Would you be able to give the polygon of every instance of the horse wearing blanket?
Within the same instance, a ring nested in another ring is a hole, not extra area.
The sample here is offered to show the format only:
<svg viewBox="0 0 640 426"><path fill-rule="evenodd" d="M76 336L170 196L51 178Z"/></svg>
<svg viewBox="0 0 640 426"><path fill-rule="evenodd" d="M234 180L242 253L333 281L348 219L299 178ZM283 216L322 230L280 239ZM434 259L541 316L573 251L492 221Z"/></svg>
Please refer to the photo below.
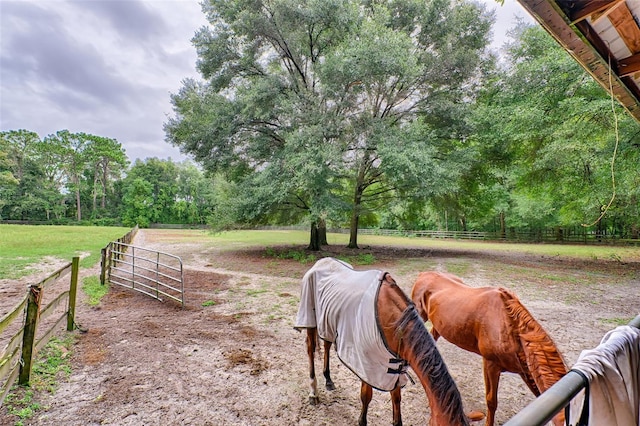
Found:
<svg viewBox="0 0 640 426"><path fill-rule="evenodd" d="M411 366L425 390L431 411L430 425L469 425L468 420L464 413L460 394L431 336L427 331L413 304L388 273L377 270L355 271L350 264L331 258L322 258L303 276L300 305L295 324L296 330L307 329L306 341L309 360L311 392L309 398L311 405L318 402L317 382L315 377L314 356L318 335L324 342L324 373L327 390L335 389L329 372L329 352L331 345L335 342L338 358L362 380L361 391L362 408L359 420L359 426L367 425L367 409L372 398L373 388L391 393L394 426L402 425L400 406L401 389L407 382L406 367Z"/></svg>

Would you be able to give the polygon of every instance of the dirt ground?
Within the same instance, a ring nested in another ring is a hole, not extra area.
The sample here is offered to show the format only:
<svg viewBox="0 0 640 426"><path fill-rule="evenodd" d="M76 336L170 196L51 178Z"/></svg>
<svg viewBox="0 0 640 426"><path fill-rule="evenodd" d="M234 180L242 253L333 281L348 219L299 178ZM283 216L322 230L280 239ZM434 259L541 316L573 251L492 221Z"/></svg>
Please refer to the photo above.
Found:
<svg viewBox="0 0 640 426"><path fill-rule="evenodd" d="M320 405L308 405L308 369L304 335L292 329L300 292L300 279L311 264L266 255L265 250L220 251L197 243L177 244L170 239L173 231L140 230L132 244L181 256L185 269L185 309L173 301L162 302L114 285L98 307L88 307L81 291L75 319L84 331L76 331L77 339L72 355L72 374L60 384L54 395L42 394L37 396L43 408L26 425L356 425L360 409L358 379L332 355L332 374L337 390L325 391L323 378L319 378ZM371 253L377 262L355 268L388 270L407 294L419 272L430 269L447 270L461 276L470 286L502 286L513 290L555 341L570 368L582 350L595 347L606 332L640 313L640 264L622 264L614 259L580 262L557 258L498 253L489 244L483 252L430 250L392 247L362 247L357 254ZM480 356L463 351L440 338L437 345L463 397L465 411L486 411ZM503 373L500 384L497 421L500 425L535 398L516 375ZM426 425L430 411L421 385L409 383L402 392L402 412L404 425ZM392 424L390 393L376 391L368 415L370 426ZM354 255L343 247L329 246L323 255ZM15 424L18 419L0 408L0 424ZM22 294L23 288L12 290L0 282L1 297ZM98 275L97 268L81 274ZM315 368L322 365L318 356Z"/></svg>

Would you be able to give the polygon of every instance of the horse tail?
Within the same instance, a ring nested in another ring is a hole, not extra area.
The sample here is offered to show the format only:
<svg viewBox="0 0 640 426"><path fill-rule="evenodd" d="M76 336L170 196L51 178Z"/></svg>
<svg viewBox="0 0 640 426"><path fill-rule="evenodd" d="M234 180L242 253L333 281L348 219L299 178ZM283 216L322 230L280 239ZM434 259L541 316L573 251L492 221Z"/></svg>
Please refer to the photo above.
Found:
<svg viewBox="0 0 640 426"><path fill-rule="evenodd" d="M523 353L519 356L523 362L523 366L528 368L527 376L531 378L540 393L544 392L554 384L567 373L566 365L553 340L522 304L514 294L501 287L500 291L508 315L519 337ZM532 383L528 383L531 388Z"/></svg>

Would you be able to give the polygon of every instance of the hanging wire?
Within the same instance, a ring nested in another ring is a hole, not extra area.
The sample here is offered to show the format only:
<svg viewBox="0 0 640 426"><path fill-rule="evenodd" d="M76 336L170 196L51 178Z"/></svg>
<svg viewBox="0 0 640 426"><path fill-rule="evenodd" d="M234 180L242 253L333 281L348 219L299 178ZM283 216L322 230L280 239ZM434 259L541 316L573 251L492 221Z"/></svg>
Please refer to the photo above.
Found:
<svg viewBox="0 0 640 426"><path fill-rule="evenodd" d="M611 170L612 190L612 196L608 204L603 208L600 216L591 224L582 224L583 227L591 227L598 223L605 215L612 204L616 196L615 172L615 162L619 143L619 139L618 118L615 107L615 103L613 94L612 79L611 55L608 56L609 78L609 89L611 100L612 111L614 118L615 140L615 146L610 166Z"/></svg>

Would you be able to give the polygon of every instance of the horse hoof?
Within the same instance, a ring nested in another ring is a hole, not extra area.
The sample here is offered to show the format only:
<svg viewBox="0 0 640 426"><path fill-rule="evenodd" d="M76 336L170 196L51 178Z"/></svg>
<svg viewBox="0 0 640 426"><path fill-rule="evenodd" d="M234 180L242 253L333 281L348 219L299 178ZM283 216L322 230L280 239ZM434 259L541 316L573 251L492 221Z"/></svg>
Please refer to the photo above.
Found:
<svg viewBox="0 0 640 426"><path fill-rule="evenodd" d="M327 382L326 385L326 390L331 391L335 390L336 388L333 382Z"/></svg>
<svg viewBox="0 0 640 426"><path fill-rule="evenodd" d="M484 413L483 413L479 411L472 411L468 413L467 416L470 421L478 421L484 419L485 416Z"/></svg>
<svg viewBox="0 0 640 426"><path fill-rule="evenodd" d="M309 396L309 404L313 406L317 405L319 402L319 397L315 396Z"/></svg>

